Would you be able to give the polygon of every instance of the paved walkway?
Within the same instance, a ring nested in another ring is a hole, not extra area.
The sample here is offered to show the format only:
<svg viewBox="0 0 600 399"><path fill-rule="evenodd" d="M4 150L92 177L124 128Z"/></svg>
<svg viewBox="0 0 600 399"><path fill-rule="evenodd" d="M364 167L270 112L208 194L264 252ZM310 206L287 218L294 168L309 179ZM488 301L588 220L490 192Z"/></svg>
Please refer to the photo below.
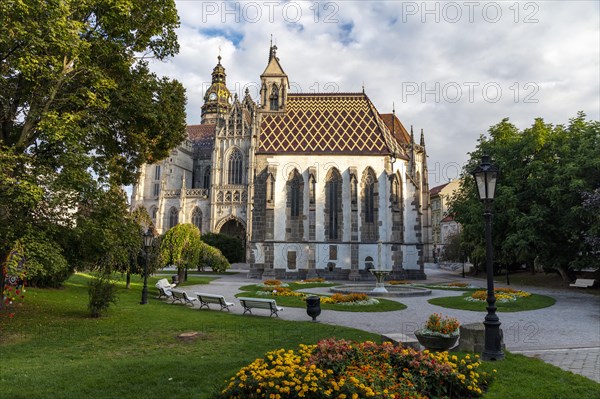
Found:
<svg viewBox="0 0 600 399"><path fill-rule="evenodd" d="M527 287L527 291L554 297L556 301L555 305L547 308L531 311L499 313L506 347L512 352L538 358L569 371L580 374L600 383L600 297L588 294L580 290L558 290ZM401 333L410 335L424 324L428 315L434 312L440 312L440 307L429 304L428 300L434 297L461 295L459 291L433 290L432 296L420 297L388 298L404 303L408 307L402 311L357 313L353 312L323 311L317 319L323 323L351 327L375 333ZM240 286L257 283L256 279L248 279L242 270L239 274L222 276L208 285L183 287L188 292L199 291L224 295L227 300L232 301ZM439 269L426 269L428 284L462 281L485 288L485 280L468 278L463 279L457 274ZM443 309L443 314L458 318L462 324L483 321L485 313L451 309ZM286 308L281 314L281 319L307 321L311 319L303 308ZM316 293L329 293L328 288L318 288L305 291ZM236 305L232 309L232 313L242 314L243 310L235 300ZM512 284L510 288L525 289Z"/></svg>

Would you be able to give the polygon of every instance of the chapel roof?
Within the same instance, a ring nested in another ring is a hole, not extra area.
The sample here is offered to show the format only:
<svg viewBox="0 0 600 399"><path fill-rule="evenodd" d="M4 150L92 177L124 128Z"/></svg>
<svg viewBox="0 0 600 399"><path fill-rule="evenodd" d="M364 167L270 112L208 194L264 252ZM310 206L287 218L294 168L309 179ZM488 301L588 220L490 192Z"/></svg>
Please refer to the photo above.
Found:
<svg viewBox="0 0 600 399"><path fill-rule="evenodd" d="M380 155L394 153L398 156L405 157L405 153L397 141L392 135L368 97L363 93L289 93L285 113L263 113L261 122L258 153L275 154L280 153L315 154Z"/></svg>
<svg viewBox="0 0 600 399"><path fill-rule="evenodd" d="M189 125L186 127L188 138L192 143L195 148L205 150L212 150L216 126L215 124L201 124L197 125Z"/></svg>
<svg viewBox="0 0 600 399"><path fill-rule="evenodd" d="M380 114L380 116L388 128L393 134L398 141L403 144L410 144L410 135L401 122L395 114Z"/></svg>

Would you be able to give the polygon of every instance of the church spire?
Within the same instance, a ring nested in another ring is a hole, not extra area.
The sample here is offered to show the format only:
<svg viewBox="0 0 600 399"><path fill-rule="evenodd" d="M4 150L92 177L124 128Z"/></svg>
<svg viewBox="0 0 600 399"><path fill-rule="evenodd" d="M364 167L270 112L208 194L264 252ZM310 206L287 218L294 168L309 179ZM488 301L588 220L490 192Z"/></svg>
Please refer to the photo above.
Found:
<svg viewBox="0 0 600 399"><path fill-rule="evenodd" d="M424 132L422 128L421 130L420 145L424 147L425 147L425 143Z"/></svg>
<svg viewBox="0 0 600 399"><path fill-rule="evenodd" d="M276 55L277 48L278 47L271 42L269 53L269 61L267 66L261 77L261 90L260 92L262 109L266 111L284 111L287 103L287 95L289 88L289 83L287 75L283 70Z"/></svg>

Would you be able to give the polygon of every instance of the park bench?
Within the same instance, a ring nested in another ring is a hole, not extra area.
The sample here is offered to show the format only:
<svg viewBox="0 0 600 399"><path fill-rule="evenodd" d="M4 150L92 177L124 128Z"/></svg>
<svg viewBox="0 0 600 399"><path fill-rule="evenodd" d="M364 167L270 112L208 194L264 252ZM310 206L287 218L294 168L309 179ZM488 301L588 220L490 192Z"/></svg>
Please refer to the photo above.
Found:
<svg viewBox="0 0 600 399"><path fill-rule="evenodd" d="M229 308L235 304L228 302L226 302L224 296L220 295L201 293L196 292L195 294L200 302L200 309L202 309L205 305L207 309L210 309L209 305L210 303L220 305L221 309L219 310L227 309L229 312Z"/></svg>
<svg viewBox="0 0 600 399"><path fill-rule="evenodd" d="M159 292L158 300L159 299L163 297L169 298L172 297L171 290L171 289L175 287L177 285L169 283L167 279L165 278L158 280L158 281L155 285Z"/></svg>
<svg viewBox="0 0 600 399"><path fill-rule="evenodd" d="M578 287L585 288L592 287L595 283L595 279L576 279L575 283L570 284L571 287Z"/></svg>
<svg viewBox="0 0 600 399"><path fill-rule="evenodd" d="M171 290L172 296L172 303L177 302L183 303L185 305L190 303L193 307L193 302L197 300L196 298L190 298L186 292L185 291L177 290Z"/></svg>
<svg viewBox="0 0 600 399"><path fill-rule="evenodd" d="M248 313L252 314L252 309L255 308L267 309L270 310L270 318L274 313L278 318L278 311L283 311L283 307L279 307L274 299L247 298L238 298L240 302L244 309L243 315L244 314Z"/></svg>

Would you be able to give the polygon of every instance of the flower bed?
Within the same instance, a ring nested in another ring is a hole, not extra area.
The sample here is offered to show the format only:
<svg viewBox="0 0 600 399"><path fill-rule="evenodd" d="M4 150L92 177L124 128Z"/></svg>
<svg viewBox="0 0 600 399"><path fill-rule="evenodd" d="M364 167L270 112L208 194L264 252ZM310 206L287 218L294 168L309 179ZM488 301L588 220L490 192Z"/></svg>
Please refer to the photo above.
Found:
<svg viewBox="0 0 600 399"><path fill-rule="evenodd" d="M297 284L301 284L318 283L328 283L326 279L322 278L311 278L303 280L297 281L296 282Z"/></svg>
<svg viewBox="0 0 600 399"><path fill-rule="evenodd" d="M498 302L505 303L515 301L519 298L529 297L531 294L525 291L516 290L509 288L495 288L494 290L497 303ZM469 296L465 297L465 300L475 302L485 302L487 299L487 290L478 290Z"/></svg>
<svg viewBox="0 0 600 399"><path fill-rule="evenodd" d="M473 398L481 396L491 380L491 375L478 370L481 363L477 357L473 358L468 355L460 358L447 352L433 353L394 346L389 343L379 345L372 342L356 343L343 340L328 339L319 342L315 345L301 345L297 351L281 349L268 353L240 370L230 381L228 385L215 399L234 398L315 398L373 398L377 399L392 398L416 399L435 398Z"/></svg>
<svg viewBox="0 0 600 399"><path fill-rule="evenodd" d="M437 313L432 313L429 317L427 321L423 330L422 330L424 334L431 335L435 336L435 335L448 337L453 336L457 336L459 333L459 328L460 324L456 318L447 317Z"/></svg>
<svg viewBox="0 0 600 399"><path fill-rule="evenodd" d="M336 293L328 297L321 297L321 303L325 303L347 305L368 305L380 303L374 298L372 298L365 294L356 293L344 294Z"/></svg>

